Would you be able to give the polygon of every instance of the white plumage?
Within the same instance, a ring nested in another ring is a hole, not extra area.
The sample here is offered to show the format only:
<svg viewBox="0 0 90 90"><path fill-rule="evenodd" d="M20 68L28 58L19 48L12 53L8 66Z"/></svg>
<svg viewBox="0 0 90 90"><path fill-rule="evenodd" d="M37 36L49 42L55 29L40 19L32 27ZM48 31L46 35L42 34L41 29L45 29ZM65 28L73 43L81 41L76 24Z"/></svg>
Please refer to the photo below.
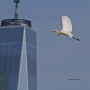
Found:
<svg viewBox="0 0 90 90"><path fill-rule="evenodd" d="M72 32L72 25L70 19L66 16L62 16L62 26L63 24L62 30L70 33Z"/></svg>
<svg viewBox="0 0 90 90"><path fill-rule="evenodd" d="M62 29L60 31L56 30L49 31L52 32L56 32L57 35L65 35L72 38L77 40L80 41L79 39L75 38L71 32L72 32L72 24L70 18L67 16L62 16Z"/></svg>

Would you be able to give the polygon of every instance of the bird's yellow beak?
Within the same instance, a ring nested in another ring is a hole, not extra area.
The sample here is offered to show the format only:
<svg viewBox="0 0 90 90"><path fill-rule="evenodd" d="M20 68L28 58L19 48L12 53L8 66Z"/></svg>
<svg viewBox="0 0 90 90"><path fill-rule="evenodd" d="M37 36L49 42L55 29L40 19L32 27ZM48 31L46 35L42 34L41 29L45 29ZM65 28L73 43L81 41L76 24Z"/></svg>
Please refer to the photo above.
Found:
<svg viewBox="0 0 90 90"><path fill-rule="evenodd" d="M56 32L56 30L51 30L53 31L49 31L52 32Z"/></svg>

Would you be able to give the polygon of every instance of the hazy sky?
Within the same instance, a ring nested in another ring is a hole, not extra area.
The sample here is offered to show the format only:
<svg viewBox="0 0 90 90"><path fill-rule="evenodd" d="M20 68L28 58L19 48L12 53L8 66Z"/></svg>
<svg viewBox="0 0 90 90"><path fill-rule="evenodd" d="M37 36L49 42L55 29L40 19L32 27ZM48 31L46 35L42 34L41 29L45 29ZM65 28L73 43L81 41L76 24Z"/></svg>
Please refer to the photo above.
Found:
<svg viewBox="0 0 90 90"><path fill-rule="evenodd" d="M37 32L37 75L38 90L90 90L90 0L20 0L21 2L19 7L20 13L20 18L23 18L31 20L32 22L33 29ZM56 34L54 33L49 32L50 30L55 29L61 29L62 24L61 23L61 16L64 15L65 15L70 17L72 22L73 28L73 32L72 32L75 36L81 40L80 42L77 41L72 39L65 36L56 36ZM0 20L7 18L13 17L14 15L14 7L13 0L1 0L0 3ZM77 81L73 81L67 80L70 78L80 78L82 79ZM59 26L56 27L57 23Z"/></svg>

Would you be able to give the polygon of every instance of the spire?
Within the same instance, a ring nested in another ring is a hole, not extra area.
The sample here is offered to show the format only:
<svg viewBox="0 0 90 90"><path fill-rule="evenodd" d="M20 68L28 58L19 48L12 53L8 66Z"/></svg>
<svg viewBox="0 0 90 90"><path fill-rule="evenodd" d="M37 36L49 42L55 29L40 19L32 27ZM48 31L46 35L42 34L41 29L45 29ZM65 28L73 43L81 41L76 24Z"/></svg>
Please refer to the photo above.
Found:
<svg viewBox="0 0 90 90"><path fill-rule="evenodd" d="M31 21L23 19L19 19L18 16L18 5L20 1L21 0L14 0L15 6L15 14L13 19L5 19L1 21L1 26L11 26L20 25L18 26L22 25L25 25L31 28L32 28Z"/></svg>
<svg viewBox="0 0 90 90"><path fill-rule="evenodd" d="M18 5L20 1L21 0L14 0L15 6L15 19L18 19Z"/></svg>

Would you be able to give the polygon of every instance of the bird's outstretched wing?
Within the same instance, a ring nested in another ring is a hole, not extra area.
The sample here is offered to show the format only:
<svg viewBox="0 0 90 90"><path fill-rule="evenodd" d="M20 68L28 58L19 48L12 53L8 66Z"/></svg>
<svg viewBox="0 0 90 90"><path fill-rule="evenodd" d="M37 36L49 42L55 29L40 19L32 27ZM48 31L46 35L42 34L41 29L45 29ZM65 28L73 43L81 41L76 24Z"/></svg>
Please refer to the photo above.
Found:
<svg viewBox="0 0 90 90"><path fill-rule="evenodd" d="M64 31L70 33L72 32L72 28L71 19L70 21L69 17L65 16L62 16L62 26L63 24L62 29Z"/></svg>

